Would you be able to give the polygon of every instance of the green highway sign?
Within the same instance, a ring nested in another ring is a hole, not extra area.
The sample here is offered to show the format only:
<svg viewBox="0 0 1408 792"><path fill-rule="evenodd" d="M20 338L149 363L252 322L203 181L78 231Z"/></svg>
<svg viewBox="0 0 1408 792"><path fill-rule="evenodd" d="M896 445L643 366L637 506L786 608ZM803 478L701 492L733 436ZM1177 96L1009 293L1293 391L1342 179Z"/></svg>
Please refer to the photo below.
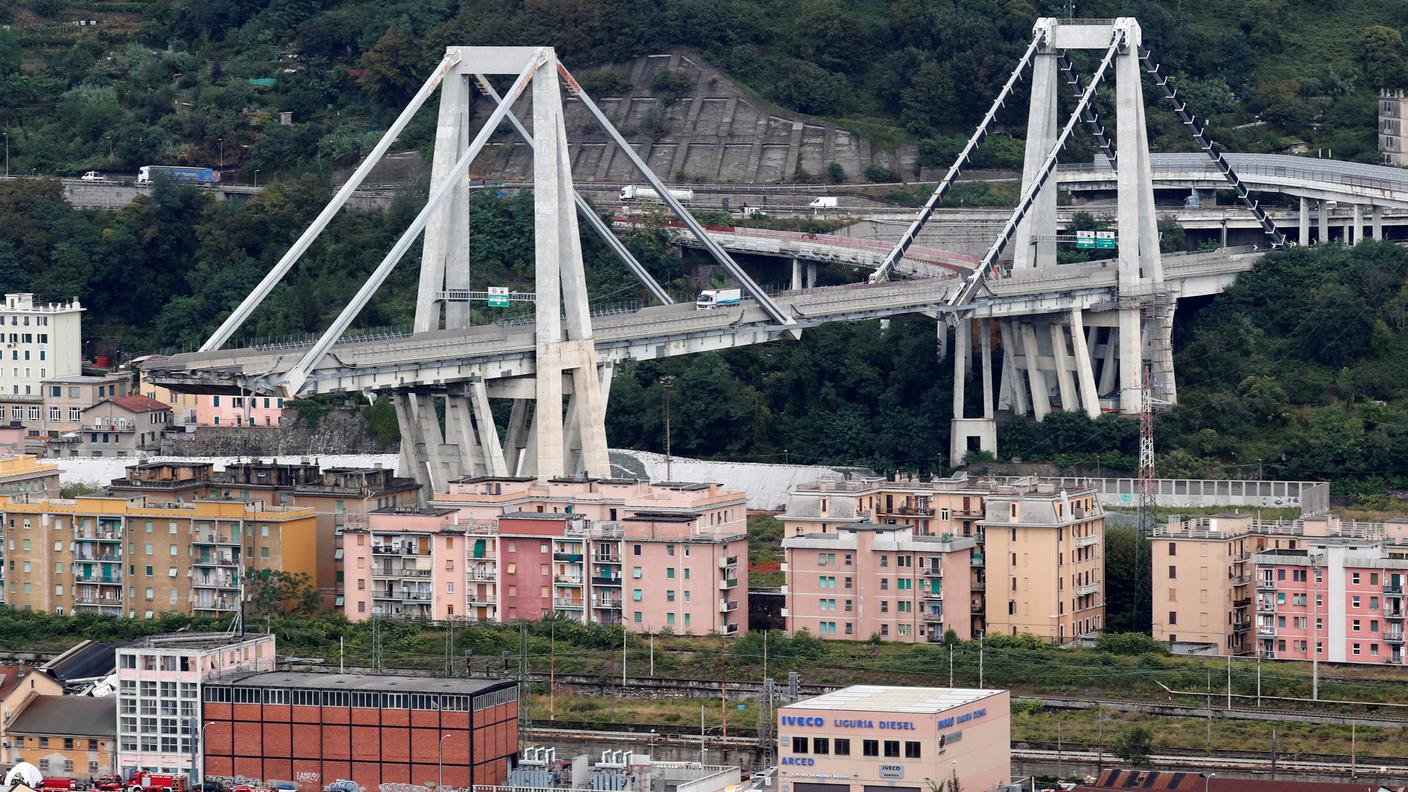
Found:
<svg viewBox="0 0 1408 792"><path fill-rule="evenodd" d="M504 308L510 305L509 291L507 287L487 287L487 307Z"/></svg>
<svg viewBox="0 0 1408 792"><path fill-rule="evenodd" d="M1093 249L1097 247L1096 243L1095 232L1091 231L1076 231L1075 247L1078 249Z"/></svg>
<svg viewBox="0 0 1408 792"><path fill-rule="evenodd" d="M1095 233L1095 247L1099 249L1117 249L1117 240L1114 232L1106 231L1101 231Z"/></svg>

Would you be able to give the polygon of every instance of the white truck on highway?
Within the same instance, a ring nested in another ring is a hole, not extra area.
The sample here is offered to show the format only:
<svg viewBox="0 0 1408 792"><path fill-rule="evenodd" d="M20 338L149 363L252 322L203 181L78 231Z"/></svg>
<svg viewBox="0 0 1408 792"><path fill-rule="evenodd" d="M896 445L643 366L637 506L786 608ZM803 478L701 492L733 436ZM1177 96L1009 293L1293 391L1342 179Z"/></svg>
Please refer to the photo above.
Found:
<svg viewBox="0 0 1408 792"><path fill-rule="evenodd" d="M652 188L647 186L627 185L620 190L619 199L624 202L638 200L659 201L659 194ZM669 188L669 194L682 203L687 203L693 200L694 192L690 189Z"/></svg>
<svg viewBox="0 0 1408 792"><path fill-rule="evenodd" d="M715 290L705 290L700 293L696 302L696 309L705 310L741 304L742 296L740 289L719 289Z"/></svg>
<svg viewBox="0 0 1408 792"><path fill-rule="evenodd" d="M817 209L834 209L838 208L838 197L832 197L822 196L814 199L807 207Z"/></svg>

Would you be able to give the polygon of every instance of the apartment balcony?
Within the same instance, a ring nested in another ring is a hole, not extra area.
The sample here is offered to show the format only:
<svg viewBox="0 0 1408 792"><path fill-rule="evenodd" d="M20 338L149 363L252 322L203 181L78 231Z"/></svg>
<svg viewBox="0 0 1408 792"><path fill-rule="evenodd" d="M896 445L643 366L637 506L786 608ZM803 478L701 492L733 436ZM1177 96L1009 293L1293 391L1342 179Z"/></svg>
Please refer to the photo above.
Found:
<svg viewBox="0 0 1408 792"><path fill-rule="evenodd" d="M1244 563L1250 560L1251 554L1248 552L1241 552L1232 555L1231 560L1232 563Z"/></svg>
<svg viewBox="0 0 1408 792"><path fill-rule="evenodd" d="M554 561L580 563L583 559L583 553L555 552L554 551L553 556Z"/></svg>
<svg viewBox="0 0 1408 792"><path fill-rule="evenodd" d="M469 604L479 606L495 605L497 601L496 594L485 594L471 593L468 598Z"/></svg>
<svg viewBox="0 0 1408 792"><path fill-rule="evenodd" d="M970 565L973 567L985 567L985 560L983 554L972 554L970 558Z"/></svg>
<svg viewBox="0 0 1408 792"><path fill-rule="evenodd" d="M473 568L469 570L467 575L469 579L483 581L492 581L496 580L496 570L480 568Z"/></svg>
<svg viewBox="0 0 1408 792"><path fill-rule="evenodd" d="M1404 641L1404 632L1401 630L1394 630L1383 633L1383 638L1387 643L1394 644L1402 644Z"/></svg>
<svg viewBox="0 0 1408 792"><path fill-rule="evenodd" d="M1276 634L1274 625L1260 624L1257 627L1257 637L1260 639L1274 639Z"/></svg>
<svg viewBox="0 0 1408 792"><path fill-rule="evenodd" d="M921 611L924 622L929 623L941 623L943 620L943 615L942 608L932 608Z"/></svg>
<svg viewBox="0 0 1408 792"><path fill-rule="evenodd" d="M583 583L583 578L579 576L560 574L553 575L554 583L558 585L581 586Z"/></svg>
<svg viewBox="0 0 1408 792"><path fill-rule="evenodd" d="M1242 608L1249 607L1252 603L1252 598L1248 597L1234 599L1232 604L1234 608Z"/></svg>
<svg viewBox="0 0 1408 792"><path fill-rule="evenodd" d="M95 584L121 585L124 577L120 574L101 575L85 574L81 574L74 577L74 583Z"/></svg>
<svg viewBox="0 0 1408 792"><path fill-rule="evenodd" d="M616 564L620 564L621 560L618 555L610 554L593 554L591 558L593 563Z"/></svg>
<svg viewBox="0 0 1408 792"><path fill-rule="evenodd" d="M238 606L238 598L225 599L197 601L192 603L191 607L193 611L202 612L232 612L236 610Z"/></svg>
<svg viewBox="0 0 1408 792"><path fill-rule="evenodd" d="M1097 536L1081 536L1076 539L1075 543L1077 548L1084 548L1094 546L1100 544L1101 537Z"/></svg>
<svg viewBox="0 0 1408 792"><path fill-rule="evenodd" d="M1257 584L1258 590L1265 591L1274 591L1276 587L1275 585L1275 581L1271 579L1263 577L1258 579Z"/></svg>
<svg viewBox="0 0 1408 792"><path fill-rule="evenodd" d="M720 568L725 568L738 565L739 557L735 555L721 558L719 561Z"/></svg>
<svg viewBox="0 0 1408 792"><path fill-rule="evenodd" d="M192 565L197 567L208 566L231 567L237 566L237 563L232 556L222 555L212 555L203 557L192 559Z"/></svg>
<svg viewBox="0 0 1408 792"><path fill-rule="evenodd" d="M719 590L730 590L738 587L739 583L738 579L734 578L726 578L728 577L720 579L719 584Z"/></svg>
<svg viewBox="0 0 1408 792"><path fill-rule="evenodd" d="M74 538L76 542L89 542L110 543L121 544L121 531L112 529L104 530L81 529L75 532Z"/></svg>
<svg viewBox="0 0 1408 792"><path fill-rule="evenodd" d="M400 600L407 602L427 602L431 600L432 596L431 592L427 591L416 591L402 590Z"/></svg>
<svg viewBox="0 0 1408 792"><path fill-rule="evenodd" d="M1403 620L1405 617L1405 610L1401 608L1395 609L1386 610L1384 614L1387 619L1394 620Z"/></svg>
<svg viewBox="0 0 1408 792"><path fill-rule="evenodd" d="M197 577L192 579L192 588L239 589L239 582L233 575L225 576Z"/></svg>
<svg viewBox="0 0 1408 792"><path fill-rule="evenodd" d="M739 606L739 602L736 600L721 599L719 602L719 612L729 612L737 610Z"/></svg>
<svg viewBox="0 0 1408 792"><path fill-rule="evenodd" d="M942 601L943 597L942 589L921 588L920 591L921 598L925 600Z"/></svg>
<svg viewBox="0 0 1408 792"><path fill-rule="evenodd" d="M76 594L74 600L75 604L79 606L122 609L122 599L119 597L104 597L88 594Z"/></svg>
<svg viewBox="0 0 1408 792"><path fill-rule="evenodd" d="M941 565L935 566L931 565L921 567L921 576L933 578L942 578L943 574L942 567Z"/></svg>
<svg viewBox="0 0 1408 792"><path fill-rule="evenodd" d="M731 623L724 626L723 634L730 635L737 634L739 630L739 624Z"/></svg>
<svg viewBox="0 0 1408 792"><path fill-rule="evenodd" d="M981 580L970 581L970 590L976 592L983 592L986 588L986 580Z"/></svg>
<svg viewBox="0 0 1408 792"><path fill-rule="evenodd" d="M1260 613L1272 614L1276 613L1277 608L1276 604L1273 600L1265 599L1259 599L1257 602L1257 612Z"/></svg>
<svg viewBox="0 0 1408 792"><path fill-rule="evenodd" d="M373 544L371 548L373 555L379 555L419 556L424 554L419 552L418 546L412 543L385 543L381 544Z"/></svg>
<svg viewBox="0 0 1408 792"><path fill-rule="evenodd" d="M1099 582L1077 587L1076 590L1077 597L1082 597L1092 595L1098 593L1101 589L1101 585Z"/></svg>
<svg viewBox="0 0 1408 792"><path fill-rule="evenodd" d="M934 517L936 510L931 507L904 505L900 505L895 511L898 515L917 516Z"/></svg>
<svg viewBox="0 0 1408 792"><path fill-rule="evenodd" d="M584 600L572 598L559 598L555 597L553 600L553 605L555 609L573 610L583 610L584 606Z"/></svg>
<svg viewBox="0 0 1408 792"><path fill-rule="evenodd" d="M957 518L974 519L986 517L985 511L978 509L969 509L957 508L950 510L950 516Z"/></svg>
<svg viewBox="0 0 1408 792"><path fill-rule="evenodd" d="M622 600L619 598L595 598L592 603L593 609L612 610L619 610L622 606Z"/></svg>
<svg viewBox="0 0 1408 792"><path fill-rule="evenodd" d="M192 545L229 545L238 546L240 541L227 535L207 534L196 536L192 541Z"/></svg>
<svg viewBox="0 0 1408 792"><path fill-rule="evenodd" d="M621 578L618 576L593 576L590 582L595 586L621 586Z"/></svg>
<svg viewBox="0 0 1408 792"><path fill-rule="evenodd" d="M1403 586L1399 585L1385 584L1384 589L1385 596L1399 598L1403 598Z"/></svg>
<svg viewBox="0 0 1408 792"><path fill-rule="evenodd" d="M1230 580L1230 584L1234 587L1239 587L1249 585L1253 576L1249 575L1234 576Z"/></svg>
<svg viewBox="0 0 1408 792"><path fill-rule="evenodd" d="M1251 626L1251 620L1245 620L1233 622L1232 626L1233 632L1246 632L1250 630Z"/></svg>

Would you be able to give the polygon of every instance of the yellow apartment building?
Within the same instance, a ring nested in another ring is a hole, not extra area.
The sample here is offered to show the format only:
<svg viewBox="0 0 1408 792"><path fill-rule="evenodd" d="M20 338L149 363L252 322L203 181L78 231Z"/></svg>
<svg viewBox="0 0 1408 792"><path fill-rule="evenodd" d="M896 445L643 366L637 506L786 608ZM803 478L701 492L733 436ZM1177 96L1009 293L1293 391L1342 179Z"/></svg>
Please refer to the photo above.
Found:
<svg viewBox="0 0 1408 792"><path fill-rule="evenodd" d="M0 496L0 536L4 549L4 600L11 607L66 613L85 610L149 619L167 611L213 616L238 610L241 577L249 570L283 570L317 579L320 560L316 550L316 513L312 508L284 507L241 501L199 501L191 503L149 503L145 497L91 497L22 501Z"/></svg>

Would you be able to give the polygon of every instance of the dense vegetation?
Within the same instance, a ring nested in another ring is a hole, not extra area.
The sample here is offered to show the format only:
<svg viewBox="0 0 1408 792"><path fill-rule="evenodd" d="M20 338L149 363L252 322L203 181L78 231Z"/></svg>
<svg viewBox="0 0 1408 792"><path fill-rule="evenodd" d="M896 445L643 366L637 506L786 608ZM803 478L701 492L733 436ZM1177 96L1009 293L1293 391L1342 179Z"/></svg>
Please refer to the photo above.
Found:
<svg viewBox="0 0 1408 792"><path fill-rule="evenodd" d="M694 47L754 92L788 109L842 119L884 147L902 140L919 140L929 162L951 158L955 139L979 118L1021 51L1036 15L1064 13L1062 0L318 0L8 0L0 5L0 69L0 118L7 128L14 173L80 172L88 167L129 171L154 161L241 168L240 178L327 170L364 153L449 44L549 44L597 91L621 90L624 74L601 67L674 47ZM1297 141L1358 159L1373 159L1374 91L1408 81L1402 29L1408 22L1408 8L1396 0L1348 0L1330 5L1276 0L1209 0L1175 4L1150 0L1082 0L1079 13L1091 17L1137 16L1152 47L1194 107L1234 149L1280 150ZM1150 118L1162 146L1189 146L1182 129L1156 102ZM433 136L433 113L426 112L401 138L406 147L426 145ZM1000 135L984 149L988 164L1010 164L1021 149ZM1012 110L1002 121L1019 130L1023 115ZM73 23L96 18L102 23L91 28Z"/></svg>

